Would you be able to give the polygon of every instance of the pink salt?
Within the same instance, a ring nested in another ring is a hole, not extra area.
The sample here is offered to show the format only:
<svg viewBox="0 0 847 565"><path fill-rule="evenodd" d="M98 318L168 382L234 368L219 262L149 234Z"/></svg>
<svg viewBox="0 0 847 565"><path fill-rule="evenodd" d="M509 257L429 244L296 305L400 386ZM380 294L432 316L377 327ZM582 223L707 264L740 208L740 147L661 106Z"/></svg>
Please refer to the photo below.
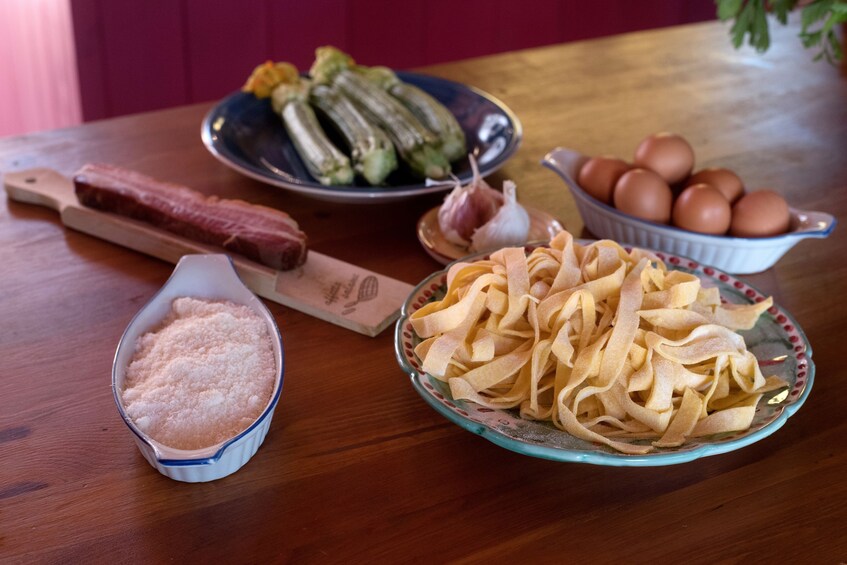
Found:
<svg viewBox="0 0 847 565"><path fill-rule="evenodd" d="M225 301L211 301L186 297L174 299L170 312L158 329L145 334L138 339L133 357L128 367L122 397L126 412L140 430L159 443L173 448L190 450L212 446L233 437L251 425L266 407L274 388L276 369L270 335L265 321L250 308Z"/></svg>

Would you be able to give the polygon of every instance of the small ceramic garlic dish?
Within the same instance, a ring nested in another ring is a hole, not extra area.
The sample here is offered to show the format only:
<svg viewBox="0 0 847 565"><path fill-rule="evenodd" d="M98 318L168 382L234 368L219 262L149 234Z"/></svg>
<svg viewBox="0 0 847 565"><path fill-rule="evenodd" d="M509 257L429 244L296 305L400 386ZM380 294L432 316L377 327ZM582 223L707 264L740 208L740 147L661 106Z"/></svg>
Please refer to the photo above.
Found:
<svg viewBox="0 0 847 565"><path fill-rule="evenodd" d="M274 411L280 397L283 382L284 356L281 335L273 317L268 309L240 280L230 259L224 254L211 255L187 255L180 260L170 278L154 297L137 313L125 331L117 348L112 371L112 388L119 413L130 430L139 449L146 460L161 473L173 479L188 482L203 482L222 478L240 469L257 451L268 432ZM128 414L122 396L128 367L133 357L139 337L159 326L170 310L173 300L182 297L227 301L250 308L266 323L271 343L275 366L274 383L270 398L258 418L244 430L233 437L203 449L177 449L161 444L144 433Z"/></svg>
<svg viewBox="0 0 847 565"><path fill-rule="evenodd" d="M804 211L791 208L791 227L789 232L778 236L757 238L746 238L700 234L671 226L649 222L624 213L591 197L575 182L580 166L587 160L586 156L567 148L556 148L544 157L542 165L554 171L564 180L571 192L587 229L600 238L612 239L620 243L664 251L677 255L681 255L732 274L747 274L759 272L770 268L787 252L803 238L824 238L830 235L837 222L833 216L824 212Z"/></svg>

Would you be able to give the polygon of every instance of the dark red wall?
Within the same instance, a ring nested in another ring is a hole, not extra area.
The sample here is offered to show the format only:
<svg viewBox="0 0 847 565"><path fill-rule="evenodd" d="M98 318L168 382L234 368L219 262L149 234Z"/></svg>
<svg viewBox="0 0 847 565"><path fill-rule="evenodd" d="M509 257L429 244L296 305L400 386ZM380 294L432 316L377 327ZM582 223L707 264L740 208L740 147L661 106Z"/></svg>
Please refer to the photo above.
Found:
<svg viewBox="0 0 847 565"><path fill-rule="evenodd" d="M400 0L71 0L74 21L84 120L90 120L216 99L239 88L254 66L268 59L289 61L306 70L318 45L331 44L349 52L358 62L408 68L505 51L716 18L713 0L429 0L417 2Z"/></svg>

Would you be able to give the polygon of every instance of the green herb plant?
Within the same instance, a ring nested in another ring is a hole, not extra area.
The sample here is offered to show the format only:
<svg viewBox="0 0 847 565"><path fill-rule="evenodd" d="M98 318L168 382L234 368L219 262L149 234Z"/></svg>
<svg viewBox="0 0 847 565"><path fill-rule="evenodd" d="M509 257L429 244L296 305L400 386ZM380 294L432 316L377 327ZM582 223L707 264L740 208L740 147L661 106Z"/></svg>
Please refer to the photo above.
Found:
<svg viewBox="0 0 847 565"><path fill-rule="evenodd" d="M738 48L747 40L748 44L760 52L766 51L770 45L768 14L772 13L780 24L786 24L789 12L797 8L801 9L801 30L799 37L805 47L819 49L813 60L825 59L834 65L843 58L842 46L837 35L837 24L847 21L847 0L715 0L719 20L733 22L730 32L733 45Z"/></svg>

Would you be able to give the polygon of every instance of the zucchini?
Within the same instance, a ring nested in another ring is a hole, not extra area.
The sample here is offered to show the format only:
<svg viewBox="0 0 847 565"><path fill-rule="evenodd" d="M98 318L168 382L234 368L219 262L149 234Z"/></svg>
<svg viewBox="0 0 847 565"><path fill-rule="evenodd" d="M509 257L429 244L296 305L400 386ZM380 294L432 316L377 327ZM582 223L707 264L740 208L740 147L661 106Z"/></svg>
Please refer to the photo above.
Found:
<svg viewBox="0 0 847 565"><path fill-rule="evenodd" d="M352 183L354 175L350 160L328 138L319 123L314 111L307 101L310 88L308 81L299 80L294 84L284 83L280 84L272 91L272 106L281 117L286 130L298 153L312 176L324 185L348 185Z"/></svg>
<svg viewBox="0 0 847 565"><path fill-rule="evenodd" d="M440 149L440 142L437 135L428 129L404 106L381 88L363 77L355 69L355 63L349 56L332 47L321 47L316 50L316 59L309 72L317 83L332 85L349 98L368 120L382 128L391 140L400 156L418 176L438 179L446 177L450 172L450 162Z"/></svg>
<svg viewBox="0 0 847 565"><path fill-rule="evenodd" d="M467 155L466 138L464 132L453 114L442 104L423 90L413 85L401 81L392 70L385 67L360 68L362 74L369 80L382 88L399 101L425 126L437 135L441 143L441 150L451 163Z"/></svg>
<svg viewBox="0 0 847 565"><path fill-rule="evenodd" d="M397 158L393 144L384 131L367 120L349 99L333 87L325 85L316 85L311 90L309 97L310 104L318 110L336 128L348 146L354 170L361 175L372 185L383 184L388 175L397 168Z"/></svg>

